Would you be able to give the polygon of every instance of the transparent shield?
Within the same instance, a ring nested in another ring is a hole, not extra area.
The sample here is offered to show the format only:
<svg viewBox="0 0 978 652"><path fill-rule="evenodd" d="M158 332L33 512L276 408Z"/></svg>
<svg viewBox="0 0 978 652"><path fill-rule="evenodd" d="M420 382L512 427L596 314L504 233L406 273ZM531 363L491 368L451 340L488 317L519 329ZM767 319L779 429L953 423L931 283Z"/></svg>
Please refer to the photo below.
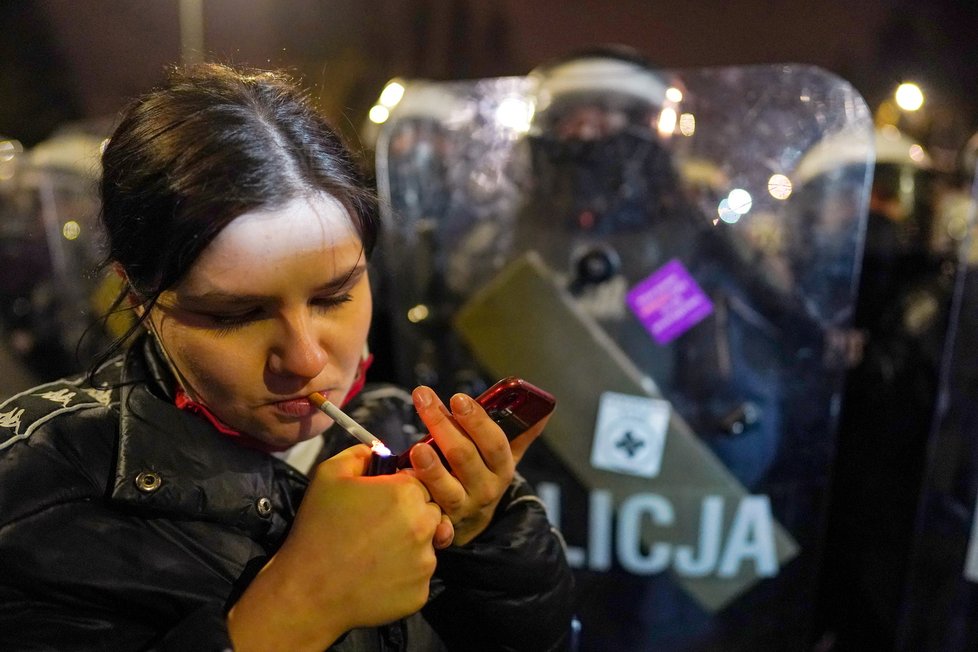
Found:
<svg viewBox="0 0 978 652"><path fill-rule="evenodd" d="M940 233L956 261L953 287L934 426L920 460L923 474L922 487L901 615L897 650L970 651L978 646L978 627L974 615L978 602L978 447L978 342L978 236L975 232L978 179L970 188L949 192L942 203L944 210L939 216Z"/></svg>
<svg viewBox="0 0 978 652"><path fill-rule="evenodd" d="M97 188L99 148L102 138L92 135L65 134L40 143L19 160L14 172L0 190L0 259L4 272L0 288L3 308L0 312L0 329L6 346L25 363L39 379L49 379L84 369L91 355L109 342L108 334L98 328L89 330L105 306L103 301L97 301L97 289L104 279L95 272L104 254L98 226L99 202Z"/></svg>
<svg viewBox="0 0 978 652"><path fill-rule="evenodd" d="M576 567L584 649L769 649L799 645L810 637L824 504L874 157L871 117L862 99L849 84L815 67L780 65L648 72L649 78L586 76L569 85L535 75L454 83L411 82L377 141L377 173L385 220L383 303L391 323L391 350L402 382L470 392L503 375L519 374L556 395L559 404L546 432L520 464L567 540L569 560Z"/></svg>

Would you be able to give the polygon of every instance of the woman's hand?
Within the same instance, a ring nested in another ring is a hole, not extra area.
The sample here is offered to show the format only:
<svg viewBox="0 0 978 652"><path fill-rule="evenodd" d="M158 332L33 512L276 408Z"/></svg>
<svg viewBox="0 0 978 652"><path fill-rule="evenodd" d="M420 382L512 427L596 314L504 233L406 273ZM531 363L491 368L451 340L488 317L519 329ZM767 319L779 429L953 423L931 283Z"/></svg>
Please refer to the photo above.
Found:
<svg viewBox="0 0 978 652"><path fill-rule="evenodd" d="M483 408L471 397L461 394L451 397L451 413L430 388L422 386L415 389L413 397L417 411L451 467L450 472L441 462L430 445L418 444L411 449L412 472L429 490L432 498L442 509L454 525L455 545L464 545L482 533L488 525L502 496L514 477L516 464L545 426L547 418L510 442L497 424L490 419Z"/></svg>
<svg viewBox="0 0 978 652"><path fill-rule="evenodd" d="M435 565L434 540L439 531L446 536L441 509L433 502L425 486L410 474L364 477L370 453L366 446L356 446L318 465L287 539L229 612L228 625L235 650L269 649L322 650L351 628L378 625L417 612L425 603Z"/></svg>

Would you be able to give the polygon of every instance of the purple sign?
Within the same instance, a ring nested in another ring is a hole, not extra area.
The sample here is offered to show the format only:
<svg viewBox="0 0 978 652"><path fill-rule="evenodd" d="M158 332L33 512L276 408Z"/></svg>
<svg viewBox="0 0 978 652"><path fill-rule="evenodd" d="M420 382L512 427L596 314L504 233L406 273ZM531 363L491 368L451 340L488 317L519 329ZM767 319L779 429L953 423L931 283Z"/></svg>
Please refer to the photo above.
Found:
<svg viewBox="0 0 978 652"><path fill-rule="evenodd" d="M714 309L710 300L678 259L673 259L630 290L626 298L628 305L657 343L664 346L707 317Z"/></svg>

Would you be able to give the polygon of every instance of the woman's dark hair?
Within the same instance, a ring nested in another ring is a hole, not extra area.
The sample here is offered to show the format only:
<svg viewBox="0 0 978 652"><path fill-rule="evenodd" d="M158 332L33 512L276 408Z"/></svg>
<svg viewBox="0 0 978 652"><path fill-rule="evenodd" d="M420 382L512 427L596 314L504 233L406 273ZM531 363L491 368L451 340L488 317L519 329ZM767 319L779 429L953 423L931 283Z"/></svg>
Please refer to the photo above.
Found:
<svg viewBox="0 0 978 652"><path fill-rule="evenodd" d="M179 282L209 243L232 220L248 211L279 208L294 199L324 192L346 207L368 257L376 242L379 227L376 200L350 150L291 78L281 73L240 70L216 63L172 69L164 85L134 100L125 110L102 155L101 217L108 244L107 264L120 264L128 281L112 309L118 309L129 296L136 296L148 312L162 292ZM106 360L139 327L140 319L94 366Z"/></svg>

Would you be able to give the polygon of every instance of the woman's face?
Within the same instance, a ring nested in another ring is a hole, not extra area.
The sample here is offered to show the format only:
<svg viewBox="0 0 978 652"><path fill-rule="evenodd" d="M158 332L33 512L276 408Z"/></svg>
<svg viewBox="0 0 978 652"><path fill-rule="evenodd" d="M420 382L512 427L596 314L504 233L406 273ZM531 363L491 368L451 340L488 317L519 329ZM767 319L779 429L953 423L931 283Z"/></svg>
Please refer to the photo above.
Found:
<svg viewBox="0 0 978 652"><path fill-rule="evenodd" d="M340 403L353 383L365 345L372 311L371 296L361 242L345 209L327 194L307 198L299 198L276 210L247 212L230 222L200 256L180 283L161 295L149 318L186 392L211 410L228 425L272 446L283 447L316 436L333 423L304 397L317 390L333 402Z"/></svg>

